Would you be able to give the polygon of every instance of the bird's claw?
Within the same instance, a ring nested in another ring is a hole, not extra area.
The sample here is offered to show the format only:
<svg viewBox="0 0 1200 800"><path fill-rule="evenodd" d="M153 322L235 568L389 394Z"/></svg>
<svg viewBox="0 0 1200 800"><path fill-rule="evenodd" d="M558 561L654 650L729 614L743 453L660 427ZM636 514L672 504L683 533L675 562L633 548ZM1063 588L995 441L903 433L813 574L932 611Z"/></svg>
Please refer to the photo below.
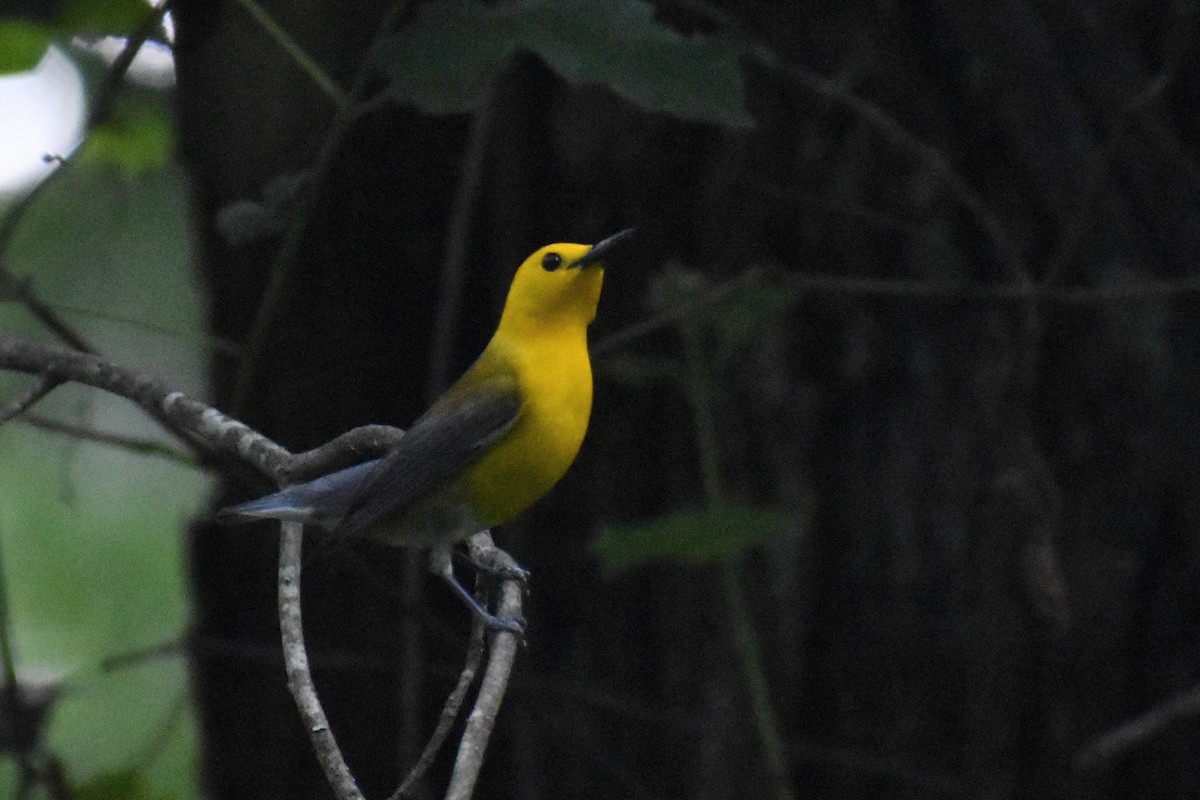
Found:
<svg viewBox="0 0 1200 800"><path fill-rule="evenodd" d="M518 583L523 591L527 591L529 582L531 575L530 571L523 568L515 564L496 567L491 572L497 580L512 580Z"/></svg>
<svg viewBox="0 0 1200 800"><path fill-rule="evenodd" d="M525 627L526 623L523 619L495 614L489 614L483 618L483 623L486 629L493 632L506 632L514 634L522 644L525 642Z"/></svg>
<svg viewBox="0 0 1200 800"><path fill-rule="evenodd" d="M460 557L467 563L480 575L493 584L506 580L513 580L519 584L523 592L527 592L531 573L508 559L509 563L503 563L497 559L477 559L463 552ZM455 555L460 555L457 550Z"/></svg>

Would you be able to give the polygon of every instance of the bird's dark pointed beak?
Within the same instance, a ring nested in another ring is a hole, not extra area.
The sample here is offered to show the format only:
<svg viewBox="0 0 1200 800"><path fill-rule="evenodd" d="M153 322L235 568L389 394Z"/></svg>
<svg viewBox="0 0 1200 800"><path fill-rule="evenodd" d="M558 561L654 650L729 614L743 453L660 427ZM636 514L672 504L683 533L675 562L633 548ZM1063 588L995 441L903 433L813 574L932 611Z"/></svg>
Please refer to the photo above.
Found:
<svg viewBox="0 0 1200 800"><path fill-rule="evenodd" d="M615 248L626 240L632 237L636 229L630 228L613 235L594 245L570 267L575 268L580 268L588 266L607 256Z"/></svg>

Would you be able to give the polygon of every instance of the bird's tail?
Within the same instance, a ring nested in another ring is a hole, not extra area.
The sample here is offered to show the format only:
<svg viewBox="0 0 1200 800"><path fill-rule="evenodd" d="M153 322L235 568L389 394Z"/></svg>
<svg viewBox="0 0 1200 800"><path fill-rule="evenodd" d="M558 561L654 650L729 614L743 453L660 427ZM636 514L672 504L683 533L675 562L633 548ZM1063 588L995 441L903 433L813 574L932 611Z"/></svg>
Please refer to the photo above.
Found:
<svg viewBox="0 0 1200 800"><path fill-rule="evenodd" d="M285 521L311 522L314 515L314 509L310 506L295 503L295 498L285 491L269 495L250 501L221 509L216 513L215 518L218 523L225 525L247 523L262 519L274 519Z"/></svg>
<svg viewBox="0 0 1200 800"><path fill-rule="evenodd" d="M379 461L371 460L306 482L293 485L272 494L218 511L216 515L217 522L223 524L246 523L261 519L273 519L313 524L332 530L337 526L365 478Z"/></svg>

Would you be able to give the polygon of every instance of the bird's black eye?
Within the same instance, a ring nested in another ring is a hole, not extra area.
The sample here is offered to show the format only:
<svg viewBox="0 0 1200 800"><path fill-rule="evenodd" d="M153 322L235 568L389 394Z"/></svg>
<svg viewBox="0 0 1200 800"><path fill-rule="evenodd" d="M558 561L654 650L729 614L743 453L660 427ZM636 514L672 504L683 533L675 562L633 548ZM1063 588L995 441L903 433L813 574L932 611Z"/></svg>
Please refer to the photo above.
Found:
<svg viewBox="0 0 1200 800"><path fill-rule="evenodd" d="M563 262L562 257L557 253L551 252L544 255L542 262L542 267L547 271L553 271L559 268Z"/></svg>

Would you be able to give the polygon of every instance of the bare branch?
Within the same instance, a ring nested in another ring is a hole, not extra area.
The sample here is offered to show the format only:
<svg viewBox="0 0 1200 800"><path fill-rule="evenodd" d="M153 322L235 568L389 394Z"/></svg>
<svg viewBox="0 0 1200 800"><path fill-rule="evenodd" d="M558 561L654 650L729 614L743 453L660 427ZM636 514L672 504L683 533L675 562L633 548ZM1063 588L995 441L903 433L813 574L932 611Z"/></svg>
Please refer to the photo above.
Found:
<svg viewBox="0 0 1200 800"><path fill-rule="evenodd" d="M481 620L475 617L466 660L455 687L445 701L436 727L420 756L400 785L388 800L399 800L410 795L416 784L423 778L443 744L460 712L467 693L477 674L482 661L484 646L484 629Z"/></svg>
<svg viewBox="0 0 1200 800"><path fill-rule="evenodd" d="M404 432L384 426L368 426L351 431L318 448L295 456L259 433L207 405L168 388L154 377L121 367L99 356L49 344L0 336L0 367L39 375L42 382L70 380L120 395L137 403L170 430L207 451L233 454L284 484L299 477L326 472L380 453L394 444ZM296 523L282 525L279 576L279 613L288 681L318 757L337 796L343 800L362 797L341 756L314 689L304 648L300 603L300 554L303 529ZM492 650L486 677L467 727L471 738L462 744L455 786L470 788L474 785L515 657L518 641L513 634L501 632L492 637ZM425 751L432 754L439 748L480 668L482 632L477 632L459 683L446 704L442 721ZM470 541L474 561L516 571L516 563L493 545L490 535L482 534ZM521 590L515 579L502 581L500 614L521 617ZM420 776L420 769L403 788L410 786Z"/></svg>
<svg viewBox="0 0 1200 800"><path fill-rule="evenodd" d="M210 452L235 453L271 476L280 475L291 457L289 453L265 437L207 405L172 390L152 376L124 368L100 356L45 343L0 336L0 367L49 377L60 381L68 380L101 389L134 401L170 431L192 444Z"/></svg>
<svg viewBox="0 0 1200 800"><path fill-rule="evenodd" d="M197 460L188 454L154 439L107 432L33 413L17 418L16 422L44 430L65 435L75 439L106 445L138 454L160 458L182 465L195 468L199 467Z"/></svg>
<svg viewBox="0 0 1200 800"><path fill-rule="evenodd" d="M1116 727L1099 737L1080 751L1074 761L1075 768L1082 770L1099 768L1157 735L1170 725L1180 720L1200 715L1200 685L1177 695L1152 708L1143 714Z"/></svg>
<svg viewBox="0 0 1200 800"><path fill-rule="evenodd" d="M46 374L41 374L23 392L0 408L0 425L22 414L64 382Z"/></svg>
<svg viewBox="0 0 1200 800"><path fill-rule="evenodd" d="M460 744L445 800L469 800L475 786L521 641L517 635L508 631L495 631L491 637L487 666ZM508 554L496 548L489 533L484 532L473 537L467 542L471 558L478 564L492 564L516 574L521 569ZM514 577L501 580L497 614L515 619L523 619L523 587Z"/></svg>
<svg viewBox="0 0 1200 800"><path fill-rule="evenodd" d="M681 320L690 318L705 311L745 287L766 279L771 272L758 268L750 268L732 278L690 298L632 324L621 330L609 335L591 346L591 354L595 357L617 350L649 334L670 327Z"/></svg>
<svg viewBox="0 0 1200 800"><path fill-rule="evenodd" d="M449 385L453 337L459 318L462 290L467 275L466 260L472 211L482 183L491 129L498 111L496 99L500 85L509 70L503 65L492 76L478 102L478 109L473 118L461 173L454 197L448 229L445 255L440 275L440 283L429 362L430 372L426 389L427 399L431 402Z"/></svg>
<svg viewBox="0 0 1200 800"><path fill-rule="evenodd" d="M796 272L787 271L779 264L764 264L755 266L681 303L653 314L601 339L590 347L593 357L601 356L624 347L635 341L709 309L746 286L761 282L773 281L801 293L923 300L946 303L973 301L1000 303L1022 303L1037 301L1064 306L1086 306L1144 302L1150 300L1200 294L1200 280L1189 278L1174 280L1140 280L1136 283L1071 287L1036 284L1006 284L970 285L960 282L878 278Z"/></svg>
<svg viewBox="0 0 1200 800"><path fill-rule="evenodd" d="M404 433L403 429L382 425L366 425L351 430L314 449L293 455L282 474L285 483L301 482L381 455L396 445Z"/></svg>
<svg viewBox="0 0 1200 800"><path fill-rule="evenodd" d="M373 62L375 53L389 31L392 23L407 4L406 0L395 0L382 18L373 41L347 94L349 102L339 106L311 170L309 179L300 192L292 217L269 270L269 281L245 344L245 350L230 405L231 413L242 414L254 388L270 336L274 333L291 297L301 248L317 199L346 136L358 118L357 104L364 96L374 72Z"/></svg>
<svg viewBox="0 0 1200 800"><path fill-rule="evenodd" d="M309 668L302 627L300 580L303 527L299 522L286 521L281 523L280 555L278 585L278 607L286 673L289 687L308 732L316 755L330 785L339 800L365 800L343 759L318 698Z"/></svg>
<svg viewBox="0 0 1200 800"><path fill-rule="evenodd" d="M214 408L169 388L156 378L120 366L102 357L54 345L0 335L0 367L38 375L59 382L70 380L107 391L134 401L170 431L207 452L234 454L283 484L305 479L379 455L395 444L403 433L400 429L377 425L354 429L313 450L293 455L263 435ZM128 447L143 448L152 443L78 430L66 424L38 418L37 425Z"/></svg>

